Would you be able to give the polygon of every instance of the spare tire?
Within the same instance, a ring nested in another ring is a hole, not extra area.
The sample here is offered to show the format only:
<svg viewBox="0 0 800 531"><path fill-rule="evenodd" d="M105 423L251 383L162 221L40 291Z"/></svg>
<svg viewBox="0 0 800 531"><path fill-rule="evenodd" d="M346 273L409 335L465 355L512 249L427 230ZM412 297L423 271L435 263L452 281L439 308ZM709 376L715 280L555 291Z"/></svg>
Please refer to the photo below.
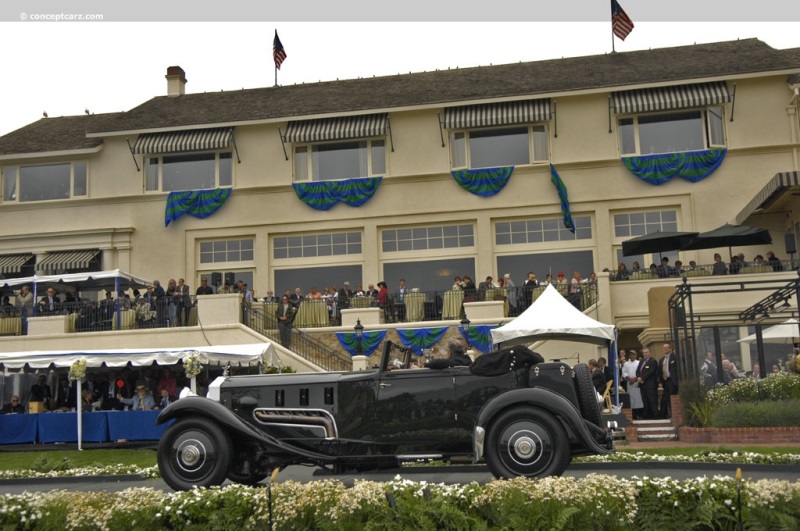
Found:
<svg viewBox="0 0 800 531"><path fill-rule="evenodd" d="M573 367L575 378L576 391L578 398L582 414L585 419L602 428L602 414L601 409L597 400L597 394L591 380L591 375L588 366L584 364L578 364Z"/></svg>

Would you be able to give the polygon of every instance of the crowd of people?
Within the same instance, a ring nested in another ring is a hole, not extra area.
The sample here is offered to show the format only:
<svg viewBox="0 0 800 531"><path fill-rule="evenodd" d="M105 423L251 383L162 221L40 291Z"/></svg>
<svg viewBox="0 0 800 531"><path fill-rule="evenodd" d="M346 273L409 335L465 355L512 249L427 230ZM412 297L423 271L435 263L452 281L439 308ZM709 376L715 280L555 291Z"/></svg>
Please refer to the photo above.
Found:
<svg viewBox="0 0 800 531"><path fill-rule="evenodd" d="M671 396L677 394L679 389L679 360L670 343L663 343L662 348L663 356L659 359L654 358L648 347L642 348L640 353L633 349L626 350L620 349L618 353L618 380L622 389L628 394L634 419L650 420L671 418ZM593 383L598 390L602 380L603 388L613 377L612 370L605 365L605 360L598 360L593 368L590 362ZM659 400L659 388L662 392Z"/></svg>
<svg viewBox="0 0 800 531"><path fill-rule="evenodd" d="M27 405L22 402L19 395L12 396L10 402L0 409L1 414L16 414L29 412L29 403L37 403L39 412L67 411L76 410L80 399L81 411L138 410L161 410L179 398L178 393L180 389L188 386L188 380L183 376L176 377L170 367L162 367L160 375L154 376L151 367L136 371L126 368L120 371L88 372L80 387L80 395L74 381L69 380L67 374L63 372L50 378L56 380L51 387L47 374L40 374L30 388Z"/></svg>
<svg viewBox="0 0 800 531"><path fill-rule="evenodd" d="M624 262L619 263L617 269L611 276L611 280L628 280L646 272L650 278L658 278L681 277L689 272L707 270L713 275L739 274L746 267L757 267L759 272L764 267L776 272L784 271L784 264L782 260L775 256L774 252L770 251L765 256L758 254L750 261L746 260L743 252L732 256L729 265L725 263L719 253L714 253L714 263L710 266L698 266L694 260L690 261L688 265L684 265L682 261L677 260L671 265L668 257L662 257L659 265L652 263L647 270L642 269L639 261L634 261L630 270ZM603 271L610 272L607 268Z"/></svg>
<svg viewBox="0 0 800 531"><path fill-rule="evenodd" d="M722 372L720 379L716 355L712 352L708 352L700 368L700 378L705 386L711 387L719 383L728 384L735 380L742 378L751 378L758 379L762 378L762 369L760 363L754 362L751 371L742 371L724 352L720 354ZM793 348L792 353L787 355L785 359L779 359L764 372L765 375L776 374L784 372L798 372L797 357L800 353L800 349Z"/></svg>

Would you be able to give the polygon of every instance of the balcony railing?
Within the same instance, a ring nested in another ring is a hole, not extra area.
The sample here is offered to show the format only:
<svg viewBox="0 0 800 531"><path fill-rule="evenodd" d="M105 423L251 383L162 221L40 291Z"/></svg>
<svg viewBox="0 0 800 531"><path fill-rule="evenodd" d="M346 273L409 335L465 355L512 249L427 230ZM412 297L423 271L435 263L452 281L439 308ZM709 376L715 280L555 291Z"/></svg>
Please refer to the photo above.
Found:
<svg viewBox="0 0 800 531"><path fill-rule="evenodd" d="M743 274L765 274L795 270L798 265L793 261L782 261L778 262L766 262L754 263L750 262L738 263L724 263L724 274L722 266L717 266L717 273L714 264L708 264L693 266L687 266L662 268L657 266L644 270L626 270L622 272L618 270L611 273L610 279L614 281L629 280L649 280L661 278L681 278L685 276L689 278L696 277L717 276Z"/></svg>

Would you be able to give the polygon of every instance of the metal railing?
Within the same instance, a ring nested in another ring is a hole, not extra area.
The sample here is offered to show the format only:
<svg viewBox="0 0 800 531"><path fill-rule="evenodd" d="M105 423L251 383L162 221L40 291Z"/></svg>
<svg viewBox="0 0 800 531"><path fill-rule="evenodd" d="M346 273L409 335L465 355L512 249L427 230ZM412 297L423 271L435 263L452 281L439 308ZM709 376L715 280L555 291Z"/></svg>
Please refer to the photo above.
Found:
<svg viewBox="0 0 800 531"><path fill-rule="evenodd" d="M649 280L661 278L670 278L719 276L743 274L767 274L775 272L791 271L797 268L796 262L790 260L770 262L737 262L725 263L721 265L707 264L692 266L683 265L679 268L671 267L663 268L659 266L636 270L612 271L610 277L611 281L636 280Z"/></svg>
<svg viewBox="0 0 800 531"><path fill-rule="evenodd" d="M348 355L336 350L296 328L292 328L288 344L284 346L314 364L327 371L352 371L352 358ZM259 308L250 307L247 303L243 303L243 324L249 327L278 344L282 344L275 315L265 312Z"/></svg>

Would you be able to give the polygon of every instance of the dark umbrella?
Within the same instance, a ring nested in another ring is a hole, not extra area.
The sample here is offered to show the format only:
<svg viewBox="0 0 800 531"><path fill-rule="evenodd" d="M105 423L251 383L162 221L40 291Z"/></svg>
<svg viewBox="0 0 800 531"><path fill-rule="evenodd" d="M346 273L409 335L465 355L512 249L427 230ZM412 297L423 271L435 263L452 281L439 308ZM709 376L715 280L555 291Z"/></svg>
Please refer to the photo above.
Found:
<svg viewBox="0 0 800 531"><path fill-rule="evenodd" d="M681 250L695 250L728 247L730 255L732 246L746 246L772 243L772 239L767 229L744 226L726 224L718 228L707 232L701 233L692 238L685 240Z"/></svg>
<svg viewBox="0 0 800 531"><path fill-rule="evenodd" d="M622 243L623 256L634 256L649 253L659 253L667 251L679 250L688 239L698 235L698 232L666 232L658 231L633 238Z"/></svg>

